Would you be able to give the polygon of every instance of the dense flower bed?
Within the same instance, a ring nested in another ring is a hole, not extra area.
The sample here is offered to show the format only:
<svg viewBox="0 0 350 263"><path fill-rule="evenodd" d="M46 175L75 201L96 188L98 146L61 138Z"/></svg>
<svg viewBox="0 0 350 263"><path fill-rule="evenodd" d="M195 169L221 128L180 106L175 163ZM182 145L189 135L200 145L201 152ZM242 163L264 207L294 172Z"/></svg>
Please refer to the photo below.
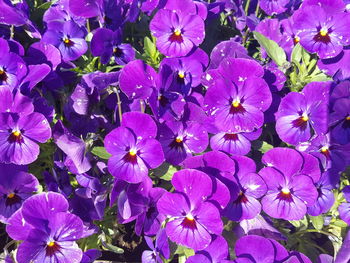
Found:
<svg viewBox="0 0 350 263"><path fill-rule="evenodd" d="M350 262L350 236L347 232L350 221L350 29L350 2L345 0L58 0L0 0L0 234L0 262L90 263L105 260L117 262L242 263L300 262L343 263Z"/></svg>

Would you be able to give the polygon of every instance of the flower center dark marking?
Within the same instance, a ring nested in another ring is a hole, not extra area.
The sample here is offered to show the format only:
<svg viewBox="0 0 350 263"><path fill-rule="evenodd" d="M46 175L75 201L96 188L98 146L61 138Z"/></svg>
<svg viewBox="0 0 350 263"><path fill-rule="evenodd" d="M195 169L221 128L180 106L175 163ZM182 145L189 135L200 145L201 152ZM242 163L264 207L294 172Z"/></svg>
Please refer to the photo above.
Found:
<svg viewBox="0 0 350 263"><path fill-rule="evenodd" d="M8 139L9 142L12 143L21 143L23 142L23 138L21 132L19 131L13 131L10 135Z"/></svg>
<svg viewBox="0 0 350 263"><path fill-rule="evenodd" d="M320 150L321 153L328 159L330 159L330 152L328 147L327 146L323 146Z"/></svg>
<svg viewBox="0 0 350 263"><path fill-rule="evenodd" d="M121 49L117 47L116 46L113 50L113 52L114 56L118 57L122 57L123 53L122 49Z"/></svg>
<svg viewBox="0 0 350 263"><path fill-rule="evenodd" d="M246 111L240 102L241 101L235 100L231 103L230 112L230 114L235 114L239 113L242 114L246 112Z"/></svg>
<svg viewBox="0 0 350 263"><path fill-rule="evenodd" d="M187 215L184 219L181 224L184 228L187 228L193 230L197 229L196 222L193 216L191 215Z"/></svg>
<svg viewBox="0 0 350 263"><path fill-rule="evenodd" d="M169 103L169 102L168 98L163 95L159 95L158 98L158 100L161 106L164 107Z"/></svg>
<svg viewBox="0 0 350 263"><path fill-rule="evenodd" d="M183 139L184 138L182 138L178 136L179 137L177 137L171 142L169 146L171 149L182 150L184 148Z"/></svg>
<svg viewBox="0 0 350 263"><path fill-rule="evenodd" d="M331 41L328 30L322 29L314 36L313 40L317 42L321 42L325 44L327 44L331 42Z"/></svg>
<svg viewBox="0 0 350 263"><path fill-rule="evenodd" d="M5 70L1 69L0 70L0 82L6 82L8 78L7 74L6 74Z"/></svg>
<svg viewBox="0 0 350 263"><path fill-rule="evenodd" d="M292 122L293 127L298 128L302 129L300 130L305 130L307 126L307 121L308 123L309 117L305 114L303 114L303 115L293 121Z"/></svg>
<svg viewBox="0 0 350 263"><path fill-rule="evenodd" d="M342 125L342 128L347 129L349 129L350 127L350 116L347 116L344 121Z"/></svg>
<svg viewBox="0 0 350 263"><path fill-rule="evenodd" d="M51 256L53 255L60 250L60 247L56 242L52 241L50 242L48 242L46 248L46 256Z"/></svg>
<svg viewBox="0 0 350 263"><path fill-rule="evenodd" d="M129 163L136 164L137 164L137 152L133 151L135 150L130 150L123 158L124 161Z"/></svg>
<svg viewBox="0 0 350 263"><path fill-rule="evenodd" d="M171 35L170 34L169 40L172 42L182 43L183 41L182 33L181 30L177 29L176 30L175 29Z"/></svg>
<svg viewBox="0 0 350 263"><path fill-rule="evenodd" d="M240 192L237 198L234 202L235 203L247 203L248 201L248 200L243 191L240 191Z"/></svg>
<svg viewBox="0 0 350 263"><path fill-rule="evenodd" d="M11 193L7 195L5 203L6 206L10 206L16 204L16 203L20 203L22 199L21 199L20 195L19 197L16 193Z"/></svg>
<svg viewBox="0 0 350 263"><path fill-rule="evenodd" d="M178 72L177 76L177 80L178 84L185 84L185 73L183 72Z"/></svg>
<svg viewBox="0 0 350 263"><path fill-rule="evenodd" d="M234 133L227 133L224 135L224 139L230 141L237 141L238 139L238 135Z"/></svg>
<svg viewBox="0 0 350 263"><path fill-rule="evenodd" d="M74 42L68 38L64 38L63 41L65 46L68 47L72 47L74 44Z"/></svg>
<svg viewBox="0 0 350 263"><path fill-rule="evenodd" d="M283 200L288 202L292 202L293 200L292 194L291 194L290 190L286 188L282 188L278 194L277 197L278 199Z"/></svg>
<svg viewBox="0 0 350 263"><path fill-rule="evenodd" d="M300 41L300 37L296 36L293 38L294 45L298 44Z"/></svg>

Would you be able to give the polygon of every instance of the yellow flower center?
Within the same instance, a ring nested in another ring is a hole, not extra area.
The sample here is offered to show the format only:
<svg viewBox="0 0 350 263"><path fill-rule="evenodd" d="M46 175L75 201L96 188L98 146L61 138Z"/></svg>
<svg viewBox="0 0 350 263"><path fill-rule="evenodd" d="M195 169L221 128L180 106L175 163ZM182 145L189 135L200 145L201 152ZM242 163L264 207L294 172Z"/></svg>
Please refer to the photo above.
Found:
<svg viewBox="0 0 350 263"><path fill-rule="evenodd" d="M291 191L287 188L282 188L281 192L284 194L289 194L290 192Z"/></svg>
<svg viewBox="0 0 350 263"><path fill-rule="evenodd" d="M185 76L183 72L179 72L178 74L179 78L183 79Z"/></svg>
<svg viewBox="0 0 350 263"><path fill-rule="evenodd" d="M180 143L184 140L180 137L177 137L175 141L178 143Z"/></svg>
<svg viewBox="0 0 350 263"><path fill-rule="evenodd" d="M4 70L0 69L0 75L1 75L5 73Z"/></svg>
<svg viewBox="0 0 350 263"><path fill-rule="evenodd" d="M20 131L14 131L12 132L13 136L18 137L22 134L21 133Z"/></svg>
<svg viewBox="0 0 350 263"><path fill-rule="evenodd" d="M323 146L321 149L321 152L324 153L328 152L328 150L329 150L327 146Z"/></svg>
<svg viewBox="0 0 350 263"><path fill-rule="evenodd" d="M70 43L70 39L66 38L62 41L66 44L69 44Z"/></svg>
<svg viewBox="0 0 350 263"><path fill-rule="evenodd" d="M296 36L295 35L294 40L295 43L299 43L300 41L300 37Z"/></svg>
<svg viewBox="0 0 350 263"><path fill-rule="evenodd" d="M52 242L48 242L47 245L48 247L52 247L55 246L55 242L51 241Z"/></svg>
<svg viewBox="0 0 350 263"><path fill-rule="evenodd" d="M350 116L347 116L346 119L348 121L350 121Z"/></svg>
<svg viewBox="0 0 350 263"><path fill-rule="evenodd" d="M307 122L309 119L308 115L304 114L303 114L301 118L304 122Z"/></svg>
<svg viewBox="0 0 350 263"><path fill-rule="evenodd" d="M129 153L131 156L135 156L137 154L135 150L130 150Z"/></svg>
<svg viewBox="0 0 350 263"><path fill-rule="evenodd" d="M321 37L322 36L326 36L328 34L328 30L326 29L321 29L320 32Z"/></svg>
<svg viewBox="0 0 350 263"><path fill-rule="evenodd" d="M177 29L174 31L174 33L176 36L180 36L181 34L181 30Z"/></svg>
<svg viewBox="0 0 350 263"><path fill-rule="evenodd" d="M190 214L189 214L186 216L187 220L192 221L194 221L194 217Z"/></svg>
<svg viewBox="0 0 350 263"><path fill-rule="evenodd" d="M240 106L240 102L238 100L235 100L232 102L232 106L236 108Z"/></svg>
<svg viewBox="0 0 350 263"><path fill-rule="evenodd" d="M11 193L7 195L7 198L11 199L15 197L15 194L13 193Z"/></svg>

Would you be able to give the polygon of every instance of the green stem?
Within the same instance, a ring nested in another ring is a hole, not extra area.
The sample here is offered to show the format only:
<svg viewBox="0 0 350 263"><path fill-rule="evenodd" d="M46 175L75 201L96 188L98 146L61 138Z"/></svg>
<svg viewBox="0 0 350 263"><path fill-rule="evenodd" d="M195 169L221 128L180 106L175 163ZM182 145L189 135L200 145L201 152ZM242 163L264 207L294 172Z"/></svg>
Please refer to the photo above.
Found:
<svg viewBox="0 0 350 263"><path fill-rule="evenodd" d="M87 20L87 30L89 34L91 31L90 27L89 18Z"/></svg>
<svg viewBox="0 0 350 263"><path fill-rule="evenodd" d="M117 99L118 111L120 123L122 120L122 114L121 101L119 93L119 90L115 87L113 87L113 91L116 93Z"/></svg>
<svg viewBox="0 0 350 263"><path fill-rule="evenodd" d="M248 17L248 12L251 0L247 0L245 7L245 12Z"/></svg>
<svg viewBox="0 0 350 263"><path fill-rule="evenodd" d="M295 233L295 235L301 235L305 233L318 233L323 234L329 236L331 236L336 239L340 239L335 235L333 234L322 230L312 229L306 229L306 230Z"/></svg>
<svg viewBox="0 0 350 263"><path fill-rule="evenodd" d="M255 12L256 18L258 16L260 4L260 0L258 0L257 3L256 9Z"/></svg>

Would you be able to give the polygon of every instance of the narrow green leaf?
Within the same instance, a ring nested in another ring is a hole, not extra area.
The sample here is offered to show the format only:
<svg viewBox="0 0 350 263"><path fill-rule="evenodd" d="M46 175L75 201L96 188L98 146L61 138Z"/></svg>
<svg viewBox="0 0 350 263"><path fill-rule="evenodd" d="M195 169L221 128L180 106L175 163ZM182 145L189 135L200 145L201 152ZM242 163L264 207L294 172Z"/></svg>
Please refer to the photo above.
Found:
<svg viewBox="0 0 350 263"><path fill-rule="evenodd" d="M274 41L267 38L263 35L255 31L254 32L254 37L265 50L269 57L279 66L285 68L288 63L286 59L286 55L283 49Z"/></svg>
<svg viewBox="0 0 350 263"><path fill-rule="evenodd" d="M106 160L110 158L111 156L112 155L108 153L104 147L98 146L96 147L94 147L91 151L91 153L101 158L102 159L106 159Z"/></svg>

